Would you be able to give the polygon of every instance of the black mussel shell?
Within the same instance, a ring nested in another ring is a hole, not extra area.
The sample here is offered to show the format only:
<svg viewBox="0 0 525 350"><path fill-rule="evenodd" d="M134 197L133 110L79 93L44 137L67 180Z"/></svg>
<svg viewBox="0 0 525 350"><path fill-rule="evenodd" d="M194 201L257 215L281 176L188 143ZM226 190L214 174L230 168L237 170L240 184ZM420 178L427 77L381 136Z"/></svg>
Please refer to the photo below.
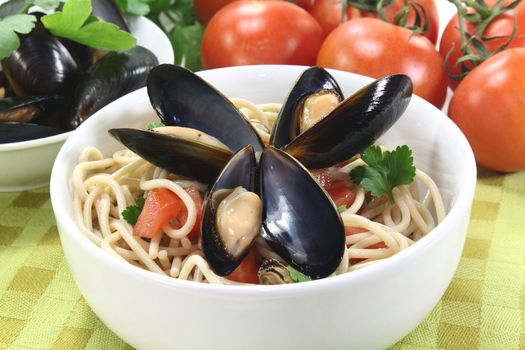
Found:
<svg viewBox="0 0 525 350"><path fill-rule="evenodd" d="M130 31L128 26L124 18L120 12L114 1L110 0L92 0L92 15L106 22L112 23L116 25L121 29L128 32Z"/></svg>
<svg viewBox="0 0 525 350"><path fill-rule="evenodd" d="M36 118L41 113L45 107L45 102L51 99L51 97L41 96L27 96L23 97L13 97L0 99L0 122L29 122Z"/></svg>
<svg viewBox="0 0 525 350"><path fill-rule="evenodd" d="M101 108L120 97L146 85L147 76L152 68L158 64L156 56L150 50L137 46L130 50L122 52L112 52L103 57L90 67L85 78L79 84L76 90L73 104L75 109L75 113L71 123L71 127L76 127Z"/></svg>
<svg viewBox="0 0 525 350"><path fill-rule="evenodd" d="M276 253L297 270L315 279L326 277L334 272L340 263L345 249L345 235L344 226L334 204L317 182L301 164L287 153L276 148L269 146L262 155L260 163L260 190L263 203L262 236Z"/></svg>
<svg viewBox="0 0 525 350"><path fill-rule="evenodd" d="M45 29L39 19L38 19L33 30L28 35L19 35L21 46L8 57L2 60L2 67L14 91L18 96L33 95L61 95L65 96L71 93L76 85L81 72L72 56L62 43Z"/></svg>
<svg viewBox="0 0 525 350"><path fill-rule="evenodd" d="M256 154L260 155L264 147L262 142L257 133L250 124L224 95L211 86L201 78L187 69L173 65L164 64L153 68L149 76L147 85L149 98L153 107L165 125L181 126L200 130L216 138L229 147L234 153L250 144L253 145Z"/></svg>
<svg viewBox="0 0 525 350"><path fill-rule="evenodd" d="M207 183L213 183L231 157L231 152L201 143L187 140L150 131L146 131L135 129L122 128L120 129L112 129L108 132L129 149L154 165L164 168L171 172Z"/></svg>
<svg viewBox="0 0 525 350"><path fill-rule="evenodd" d="M399 74L381 78L361 89L338 105L329 115L321 120L311 128L298 136L284 147L284 150L293 156L308 168L319 168L328 167L349 159L373 143L396 122L406 109L410 101L412 93L412 82L408 76Z"/></svg>
<svg viewBox="0 0 525 350"><path fill-rule="evenodd" d="M318 67L311 67L304 71L294 85L282 107L275 124L270 140L270 144L278 148L284 147L299 134L299 126L298 113L295 112L297 108L301 108L302 104L307 97L313 94L321 92L329 92L339 97L340 102L343 100L343 94L335 79L325 69Z"/></svg>
<svg viewBox="0 0 525 350"><path fill-rule="evenodd" d="M0 122L0 144L16 142L26 141L50 136L62 133L63 131L59 129L41 125L29 123L7 122L6 123Z"/></svg>
<svg viewBox="0 0 525 350"><path fill-rule="evenodd" d="M249 250L249 244L243 253L235 257L225 248L216 225L216 215L219 204L223 198L215 195L221 190L231 190L240 186L249 191L254 192L256 164L255 156L253 147L249 145L237 152L228 163L209 192L205 201L202 220L202 247L205 257L213 271L219 275L224 276L228 275L238 266Z"/></svg>

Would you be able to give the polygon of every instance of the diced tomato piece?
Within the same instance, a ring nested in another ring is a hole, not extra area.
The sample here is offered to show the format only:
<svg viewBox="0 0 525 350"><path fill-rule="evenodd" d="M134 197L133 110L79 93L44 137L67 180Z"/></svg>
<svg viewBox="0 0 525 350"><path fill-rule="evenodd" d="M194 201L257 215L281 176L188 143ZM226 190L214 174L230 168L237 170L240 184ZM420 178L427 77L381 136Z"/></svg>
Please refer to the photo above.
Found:
<svg viewBox="0 0 525 350"><path fill-rule="evenodd" d="M346 236L348 236L359 233L366 232L366 230L362 228L357 227L345 226L345 232Z"/></svg>
<svg viewBox="0 0 525 350"><path fill-rule="evenodd" d="M316 179L319 183L328 193L336 205L337 206L345 205L347 207L351 206L355 199L356 195L355 191L347 186L343 181L334 179L329 173L327 168L323 169L314 169L310 170L311 173Z"/></svg>
<svg viewBox="0 0 525 350"><path fill-rule="evenodd" d="M356 193L353 189L348 187L345 183L341 181L336 181L338 182L333 183L331 187L326 189L326 190L336 205L337 206L345 205L347 208L352 205L356 197Z"/></svg>
<svg viewBox="0 0 525 350"><path fill-rule="evenodd" d="M176 194L169 190L164 188L158 188L150 191L145 201L144 207L133 229L133 234L142 237L151 238L160 233L165 225L170 221L177 218L181 209L184 205L182 201Z"/></svg>
<svg viewBox="0 0 525 350"><path fill-rule="evenodd" d="M260 266L259 265L254 249L250 249L249 253L245 256L241 263L230 275L226 276L227 279L238 282L245 283L259 284L258 274L257 274Z"/></svg>
<svg viewBox="0 0 525 350"><path fill-rule="evenodd" d="M199 237L200 232L201 228L202 208L202 198L200 192L196 186L192 185L185 189L190 196L194 202L196 207L197 212L195 225L188 235L190 239ZM185 225L188 215L185 205L182 209L178 218L181 225Z"/></svg>

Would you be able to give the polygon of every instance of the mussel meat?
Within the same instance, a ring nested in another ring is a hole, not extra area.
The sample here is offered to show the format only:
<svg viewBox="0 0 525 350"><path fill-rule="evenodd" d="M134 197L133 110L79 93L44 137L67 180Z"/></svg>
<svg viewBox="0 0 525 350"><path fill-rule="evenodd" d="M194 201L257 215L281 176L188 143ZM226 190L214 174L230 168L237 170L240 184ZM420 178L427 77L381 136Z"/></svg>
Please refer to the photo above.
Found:
<svg viewBox="0 0 525 350"><path fill-rule="evenodd" d="M318 67L310 67L304 71L294 85L282 107L271 135L270 144L281 149L301 133L312 126L329 113L343 100L343 94L339 86L333 77L325 69Z"/></svg>
<svg viewBox="0 0 525 350"><path fill-rule="evenodd" d="M145 86L147 77L151 69L158 64L156 56L150 50L137 46L130 50L122 52L113 52L108 54L99 60L87 70L87 77L80 82L76 90L73 104L75 108L74 116L71 121L71 127L76 127L101 108L120 97L128 93Z"/></svg>
<svg viewBox="0 0 525 350"><path fill-rule="evenodd" d="M253 147L249 145L236 153L230 160L207 195L204 207L202 221L202 249L211 268L218 274L224 276L230 274L240 263L248 251L252 243L259 233L261 224L262 201L255 192L255 181L256 161Z"/></svg>
<svg viewBox="0 0 525 350"><path fill-rule="evenodd" d="M260 137L250 124L225 96L192 72L184 68L178 66L163 64L152 69L148 78L147 87L149 97L153 107L165 125L170 125L187 127L202 131L218 139L225 144L235 153L247 145L253 145L257 158L261 153L264 147Z"/></svg>
<svg viewBox="0 0 525 350"><path fill-rule="evenodd" d="M13 97L0 99L0 122L30 122L40 115L41 112L46 108L45 103L54 98L47 96L31 96L29 97Z"/></svg>
<svg viewBox="0 0 525 350"><path fill-rule="evenodd" d="M331 112L312 127L300 134L282 149L292 155L304 165L309 168L319 168L328 167L344 161L359 153L374 142L397 121L406 109L411 98L412 90L412 82L408 76L399 74L385 77L377 80L361 89L343 101Z"/></svg>
<svg viewBox="0 0 525 350"><path fill-rule="evenodd" d="M232 155L231 151L222 147L216 143L211 144L201 140L192 136L194 129L180 128L175 133L173 129L164 132L162 127L149 131L123 128L119 129L112 129L108 132L129 149L137 154L151 163L168 170L174 173L196 179L205 183L213 183L224 167ZM188 137L188 130L191 135Z"/></svg>

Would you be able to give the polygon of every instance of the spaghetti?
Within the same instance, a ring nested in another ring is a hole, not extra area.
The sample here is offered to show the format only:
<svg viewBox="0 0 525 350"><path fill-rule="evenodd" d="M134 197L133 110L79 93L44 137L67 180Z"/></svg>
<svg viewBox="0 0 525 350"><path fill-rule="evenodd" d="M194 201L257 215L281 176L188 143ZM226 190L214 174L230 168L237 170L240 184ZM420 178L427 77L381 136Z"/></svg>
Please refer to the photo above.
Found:
<svg viewBox="0 0 525 350"><path fill-rule="evenodd" d="M197 208L187 190L191 185L202 193L206 190L207 185L194 181L190 181L151 164L128 150L117 151L109 158L105 158L98 149L91 147L83 151L73 172L74 211L76 220L82 232L94 243L110 254L124 261L159 274L186 280L219 284L237 283L217 275L210 269L197 242L187 237L197 221ZM352 182L349 173L353 169L366 163L358 157L343 167L332 167L326 170L328 176L356 191L353 203L341 213L346 232L346 247L342 261L336 271L336 275L359 269L387 258L407 248L434 228L446 215L442 199L436 184L429 176L420 170L416 170L415 180L412 184L395 187L393 191L395 203L391 203L384 197L370 198L363 189ZM161 234L148 239L133 235L133 227L121 218L121 213L129 206L135 204L135 198L146 195L151 189L165 188L174 193L182 200L187 212L187 221L164 226ZM232 99L234 103L255 128L265 143L267 143L280 108L279 104L256 105L243 99ZM272 259L283 262L261 237L257 237L254 246L259 260ZM420 196L421 188L425 193Z"/></svg>

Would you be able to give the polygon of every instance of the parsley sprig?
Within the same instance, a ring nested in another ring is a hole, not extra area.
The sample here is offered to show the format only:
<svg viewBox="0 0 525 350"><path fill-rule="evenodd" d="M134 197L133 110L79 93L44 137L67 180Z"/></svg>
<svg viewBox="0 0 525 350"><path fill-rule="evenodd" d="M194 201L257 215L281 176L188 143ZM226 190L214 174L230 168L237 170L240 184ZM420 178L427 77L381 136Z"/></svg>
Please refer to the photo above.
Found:
<svg viewBox="0 0 525 350"><path fill-rule="evenodd" d="M390 202L394 204L394 199L392 191L396 186L410 184L414 178L416 169L413 163L413 159L412 152L407 145L399 146L393 151L387 151L383 152L379 146L371 146L364 150L361 155L362 160L368 165L360 166L351 171L350 175L354 181L362 186L364 190L370 192L377 197L386 194Z"/></svg>
<svg viewBox="0 0 525 350"><path fill-rule="evenodd" d="M145 201L145 197L140 196L136 198L136 203L137 204L128 206L125 210L122 211L122 216L129 224L134 225L135 225L139 216L143 209Z"/></svg>

